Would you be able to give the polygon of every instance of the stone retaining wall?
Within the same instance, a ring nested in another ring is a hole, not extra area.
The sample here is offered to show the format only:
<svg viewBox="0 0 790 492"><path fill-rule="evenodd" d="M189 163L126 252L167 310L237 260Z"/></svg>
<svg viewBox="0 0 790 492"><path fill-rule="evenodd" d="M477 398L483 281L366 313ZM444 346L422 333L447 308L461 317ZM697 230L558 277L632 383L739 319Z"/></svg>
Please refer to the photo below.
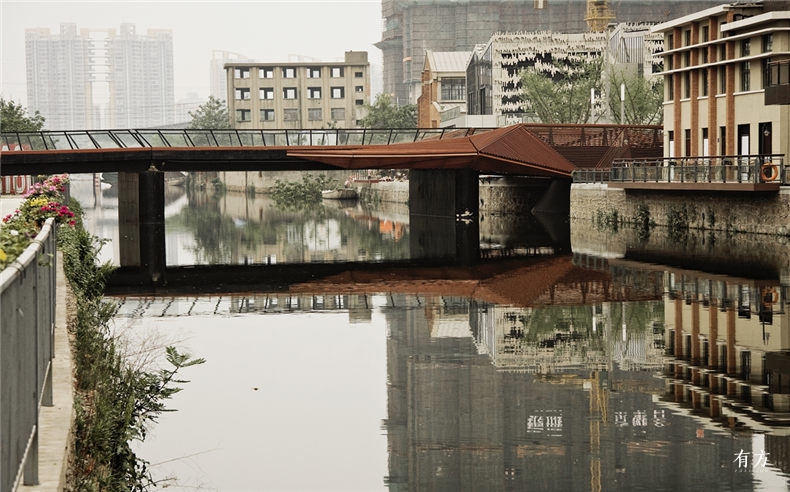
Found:
<svg viewBox="0 0 790 492"><path fill-rule="evenodd" d="M626 190L608 187L604 184L572 184L570 198L570 218L592 220L602 217L612 217L616 211L617 218L631 221L641 212L648 212L650 219L660 226L667 226L671 223L685 225L692 229L786 236L790 234L790 188L784 188L777 192L669 192L649 190Z"/></svg>

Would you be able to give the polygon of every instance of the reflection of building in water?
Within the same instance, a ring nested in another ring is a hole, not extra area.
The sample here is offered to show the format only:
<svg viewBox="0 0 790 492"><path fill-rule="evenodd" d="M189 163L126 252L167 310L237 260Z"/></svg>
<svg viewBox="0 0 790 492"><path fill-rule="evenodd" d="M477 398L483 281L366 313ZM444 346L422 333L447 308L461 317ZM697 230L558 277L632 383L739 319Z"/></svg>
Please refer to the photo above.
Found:
<svg viewBox="0 0 790 492"><path fill-rule="evenodd" d="M407 303L411 309L388 311L388 418L385 425L390 443L388 487L395 490L603 490L615 485L623 491L646 487L688 489L691 484L705 484L706 488L751 489L752 471L741 473L722 472L722 465L731 463L743 445L725 432L705 430L700 435L698 422L669 408L657 398L663 393L663 382L648 371L603 370L575 367L555 375L533 374L520 370L501 370L492 364L480 329L477 340L471 336L474 326L492 328L483 318L494 313L491 308L453 299L394 296L395 304ZM511 308L501 308L499 318L510 321ZM652 324L646 338L652 343ZM506 359L516 366L515 358Z"/></svg>
<svg viewBox="0 0 790 492"><path fill-rule="evenodd" d="M115 318L153 316L164 317L218 315L258 313L259 314L322 311L348 311L350 323L370 322L373 306L370 296L354 294L346 295L318 294L253 293L236 295L216 296L174 297L170 298L156 297L152 298L131 296L117 299L120 306Z"/></svg>
<svg viewBox="0 0 790 492"><path fill-rule="evenodd" d="M706 276L689 272L667 273L668 294L666 304L667 322L666 341L669 353L675 357L665 368L667 396L683 406L716 419L730 421L734 415L740 420L751 420L767 424L790 423L790 359L787 355L790 345L790 328L785 311L785 288L776 283L760 282L731 278Z"/></svg>

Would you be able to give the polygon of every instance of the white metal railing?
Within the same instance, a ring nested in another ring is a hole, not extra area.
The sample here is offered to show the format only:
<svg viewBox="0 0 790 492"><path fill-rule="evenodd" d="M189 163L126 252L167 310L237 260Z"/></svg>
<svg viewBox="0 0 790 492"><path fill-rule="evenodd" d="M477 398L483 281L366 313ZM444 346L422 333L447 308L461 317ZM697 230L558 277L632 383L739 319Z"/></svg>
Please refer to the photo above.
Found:
<svg viewBox="0 0 790 492"><path fill-rule="evenodd" d="M54 338L56 291L56 236L54 219L50 218L45 223L40 232L22 254L10 265L0 272L0 316L3 320L0 324L0 491L15 490L19 484L34 485L38 482L39 410L41 406L52 406L52 360L54 356Z"/></svg>
<svg viewBox="0 0 790 492"><path fill-rule="evenodd" d="M769 155L713 156L627 160L616 160L608 169L577 169L573 174L574 182L583 183L608 182L633 183L729 183L742 184L775 183L785 185L790 178L784 156L780 154Z"/></svg>

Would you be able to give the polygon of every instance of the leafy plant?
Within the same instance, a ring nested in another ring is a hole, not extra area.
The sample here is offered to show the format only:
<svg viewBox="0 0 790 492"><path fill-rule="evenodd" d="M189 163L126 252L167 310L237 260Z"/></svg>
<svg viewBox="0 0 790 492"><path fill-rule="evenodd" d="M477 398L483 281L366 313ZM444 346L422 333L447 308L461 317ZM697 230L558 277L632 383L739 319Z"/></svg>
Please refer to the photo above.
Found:
<svg viewBox="0 0 790 492"><path fill-rule="evenodd" d="M322 195L322 191L336 187L335 180L328 178L322 174L316 177L312 176L309 172L302 176L302 183L276 180L272 190L272 197L278 207L289 208L308 208L321 203Z"/></svg>

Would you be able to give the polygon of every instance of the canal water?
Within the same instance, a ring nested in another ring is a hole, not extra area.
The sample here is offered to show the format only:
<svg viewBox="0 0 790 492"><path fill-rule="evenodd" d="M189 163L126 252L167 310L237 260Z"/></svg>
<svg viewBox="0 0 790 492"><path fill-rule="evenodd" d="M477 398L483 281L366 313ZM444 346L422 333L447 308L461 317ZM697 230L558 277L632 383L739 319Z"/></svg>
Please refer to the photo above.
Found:
<svg viewBox="0 0 790 492"><path fill-rule="evenodd" d="M165 346L174 345L207 362L184 370L185 388L168 403L176 411L163 414L137 452L151 463L153 474L168 490L448 490L593 490L726 490L788 490L790 475L790 328L786 318L790 248L781 238L721 236L684 231L672 234L595 227L593 223L553 224L551 235L535 221L492 214L480 221L481 248L486 260L475 265L374 269L376 262L411 258L409 211L404 205L326 202L308 211L278 207L266 197L168 187L166 215L167 261L169 265L291 263L361 261L372 268L293 284L279 291L202 295L115 296L120 308L113 323L139 362L160 363ZM113 189L86 176L74 176L72 193L83 205L91 232L108 239L102 257L118 263L117 199ZM567 227L571 251L544 239Z"/></svg>

